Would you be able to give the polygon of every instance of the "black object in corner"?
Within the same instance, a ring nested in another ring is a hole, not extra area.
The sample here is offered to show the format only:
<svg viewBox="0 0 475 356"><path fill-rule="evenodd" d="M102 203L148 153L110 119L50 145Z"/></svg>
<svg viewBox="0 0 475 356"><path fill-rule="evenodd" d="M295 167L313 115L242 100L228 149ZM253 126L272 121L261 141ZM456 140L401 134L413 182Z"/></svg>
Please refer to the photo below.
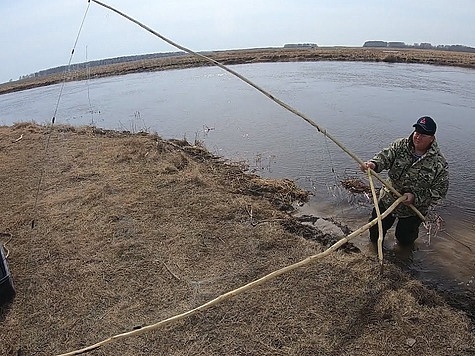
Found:
<svg viewBox="0 0 475 356"><path fill-rule="evenodd" d="M12 300L15 294L13 283L10 272L8 268L7 262L4 250L2 245L0 245L0 306Z"/></svg>

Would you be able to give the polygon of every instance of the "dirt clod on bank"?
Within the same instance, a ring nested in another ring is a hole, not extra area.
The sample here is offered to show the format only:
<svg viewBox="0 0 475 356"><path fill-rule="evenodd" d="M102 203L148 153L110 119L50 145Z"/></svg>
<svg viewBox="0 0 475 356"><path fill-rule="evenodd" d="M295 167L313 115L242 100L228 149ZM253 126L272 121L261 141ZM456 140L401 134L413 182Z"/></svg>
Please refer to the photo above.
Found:
<svg viewBox="0 0 475 356"><path fill-rule="evenodd" d="M0 316L0 355L51 355L75 350L117 334L136 329L184 312L273 271L322 251L325 242L303 237L306 230L296 231L299 222L287 211L296 201L305 201L307 194L290 181L267 180L244 172L242 167L228 163L201 148L182 141L165 141L156 135L121 133L91 128L56 127L52 130L31 123L0 128L0 231L11 234L9 263L17 293L13 302L2 309ZM341 249L323 260L289 273L194 316L159 330L112 343L90 353L96 355L220 355L224 354L275 355L474 355L475 336L466 314L448 306L440 296L407 276L394 266L387 265L381 277L376 257ZM37 224L31 229L32 218Z"/></svg>

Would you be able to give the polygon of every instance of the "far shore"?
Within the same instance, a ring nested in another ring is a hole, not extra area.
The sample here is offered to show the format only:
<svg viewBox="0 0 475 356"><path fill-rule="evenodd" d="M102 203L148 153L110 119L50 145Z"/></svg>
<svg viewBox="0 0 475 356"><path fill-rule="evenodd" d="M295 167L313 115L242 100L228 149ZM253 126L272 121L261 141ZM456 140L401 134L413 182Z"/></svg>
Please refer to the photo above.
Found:
<svg viewBox="0 0 475 356"><path fill-rule="evenodd" d="M318 48L269 48L234 50L206 52L206 56L225 65L271 62L327 61L354 61L400 63L409 63L435 65L454 66L475 69L475 53L432 50L387 48L339 47L320 47ZM158 71L172 69L180 69L213 65L211 62L193 55L182 55L178 56L150 59L93 67L88 70L72 71L65 73L24 79L0 84L0 94L13 92L60 83L64 81L74 81L148 71Z"/></svg>

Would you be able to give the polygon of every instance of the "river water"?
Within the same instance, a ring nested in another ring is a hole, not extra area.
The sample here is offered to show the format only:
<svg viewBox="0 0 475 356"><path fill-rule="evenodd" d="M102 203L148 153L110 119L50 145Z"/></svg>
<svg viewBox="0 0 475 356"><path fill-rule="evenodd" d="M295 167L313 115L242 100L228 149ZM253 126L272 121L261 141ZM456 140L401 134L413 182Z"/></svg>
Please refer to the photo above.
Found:
<svg viewBox="0 0 475 356"><path fill-rule="evenodd" d="M472 171L475 165L475 70L424 65L346 62L302 62L237 65L232 68L306 115L330 133L364 161L396 139L409 135L417 118L424 115L432 116L438 124L437 140L449 163L451 183L447 199L436 209L445 223L435 236L423 228L407 267L420 279L448 290L461 290L475 297L475 179ZM211 152L233 160L246 161L252 170L266 177L290 178L314 193L310 202L301 208L303 213L335 218L355 228L366 223L371 207L366 198L353 196L341 188L340 180L349 177L364 178L354 161L309 124L277 105L245 83L216 67L190 69L136 74L66 83L60 99L55 123L78 125L91 124L110 129L156 132L164 138L185 138L190 142L201 141ZM54 85L0 96L0 124L5 125L23 121L49 123L55 112L61 85ZM366 253L372 254L365 234L354 242ZM384 243L389 252L394 249L394 235L390 232Z"/></svg>

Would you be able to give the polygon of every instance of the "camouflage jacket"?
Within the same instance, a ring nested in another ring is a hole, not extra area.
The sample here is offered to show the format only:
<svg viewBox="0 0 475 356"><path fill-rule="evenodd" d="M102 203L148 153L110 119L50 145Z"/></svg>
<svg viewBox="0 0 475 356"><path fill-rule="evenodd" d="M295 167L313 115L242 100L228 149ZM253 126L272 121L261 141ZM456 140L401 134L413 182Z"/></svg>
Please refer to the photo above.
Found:
<svg viewBox="0 0 475 356"><path fill-rule="evenodd" d="M424 215L426 215L430 206L446 196L449 184L448 165L435 140L426 153L418 159L413 155L414 147L411 134L409 138L398 139L387 148L375 155L371 160L376 166L374 170L378 173L384 170L388 170L389 183L401 194L408 192L415 194L414 206ZM393 194L387 188L383 186L380 196L380 204L386 210L396 199ZM393 213L398 217L406 217L416 215L408 206L401 204Z"/></svg>

